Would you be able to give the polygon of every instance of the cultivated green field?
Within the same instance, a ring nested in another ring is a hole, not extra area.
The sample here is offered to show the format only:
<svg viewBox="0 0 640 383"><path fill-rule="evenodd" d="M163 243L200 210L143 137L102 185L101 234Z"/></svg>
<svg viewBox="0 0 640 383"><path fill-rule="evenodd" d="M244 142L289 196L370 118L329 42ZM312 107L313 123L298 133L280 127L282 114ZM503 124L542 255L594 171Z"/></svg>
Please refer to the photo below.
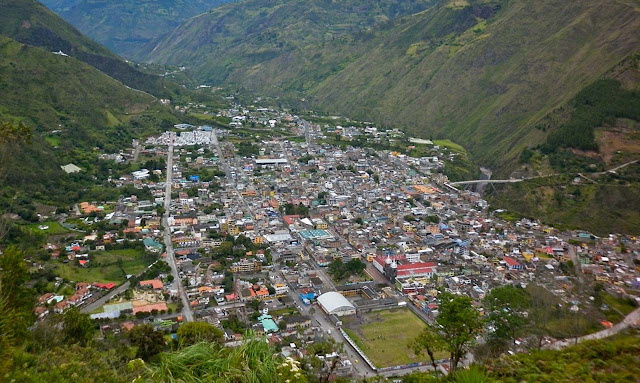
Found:
<svg viewBox="0 0 640 383"><path fill-rule="evenodd" d="M360 324L357 318L345 318L345 331L371 360L379 368L406 364L424 361L428 361L428 356L417 356L408 347L408 343L428 326L409 309L398 309L396 310L375 312L364 315L364 324ZM437 353L436 358L446 358L445 353Z"/></svg>
<svg viewBox="0 0 640 383"><path fill-rule="evenodd" d="M135 249L123 249L94 253L88 268L80 266L75 262L70 262L65 264L56 262L54 272L60 277L78 282L78 281L91 282L101 282L105 283L110 282L118 283L122 282L126 279L126 275L136 275L140 273L150 264L155 260L153 258L144 256L144 251Z"/></svg>
<svg viewBox="0 0 640 383"><path fill-rule="evenodd" d="M54 235L65 234L71 231L60 225L60 223L56 221L47 221L45 222L37 223L26 225L26 228L30 231L36 233L40 233L48 235ZM39 227L42 226L48 226L48 229L42 230Z"/></svg>

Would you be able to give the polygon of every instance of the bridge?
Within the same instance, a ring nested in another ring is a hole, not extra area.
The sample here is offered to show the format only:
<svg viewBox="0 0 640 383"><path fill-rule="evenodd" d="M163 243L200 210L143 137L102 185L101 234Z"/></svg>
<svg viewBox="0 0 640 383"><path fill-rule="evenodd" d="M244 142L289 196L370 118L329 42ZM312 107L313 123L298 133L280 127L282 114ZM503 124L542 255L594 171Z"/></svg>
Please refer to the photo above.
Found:
<svg viewBox="0 0 640 383"><path fill-rule="evenodd" d="M515 183L522 182L528 180L555 176L563 174L561 173L555 173L553 174L536 176L518 179L509 179L493 180L489 179L481 180L475 180L461 181L449 183L449 185L455 186L458 185L483 184ZM614 173L619 170L623 168L636 163L640 161L640 160L633 160L605 171L592 173L577 173L577 176L583 177L590 181L596 182L585 176L588 175L602 175L608 173Z"/></svg>
<svg viewBox="0 0 640 383"><path fill-rule="evenodd" d="M525 178L523 179L513 179L493 180L489 179L481 180L475 180L463 181L453 182L449 184L455 186L458 185L478 184L491 183L514 183L521 182L532 178Z"/></svg>

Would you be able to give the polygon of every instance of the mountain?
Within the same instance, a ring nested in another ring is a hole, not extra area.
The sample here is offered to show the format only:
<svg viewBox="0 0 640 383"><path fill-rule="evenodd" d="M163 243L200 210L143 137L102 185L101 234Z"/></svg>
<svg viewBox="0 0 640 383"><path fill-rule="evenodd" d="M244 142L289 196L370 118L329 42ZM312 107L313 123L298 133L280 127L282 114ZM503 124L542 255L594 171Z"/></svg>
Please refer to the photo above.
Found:
<svg viewBox="0 0 640 383"><path fill-rule="evenodd" d="M172 124L178 122L159 101L149 94L129 88L91 66L72 57L52 53L47 50L18 42L5 36L0 37L0 123L23 124L31 129L31 139L29 144L1 145L0 176L0 207L6 207L5 202L18 191L27 193L30 198L42 201L71 202L70 194L91 183L92 174L88 172L72 178L60 170L60 165L74 162L86 170L96 154L92 153L94 146L112 152L131 144L131 139L166 122ZM24 196L22 201L31 201Z"/></svg>
<svg viewBox="0 0 640 383"><path fill-rule="evenodd" d="M49 51L60 51L94 67L130 87L150 93L158 97L173 98L185 92L181 87L166 80L162 77L141 72L106 48L83 35L76 29L40 3L34 0L3 0L0 4L0 35L5 35L17 41L42 48Z"/></svg>
<svg viewBox="0 0 640 383"><path fill-rule="evenodd" d="M153 96L127 87L96 69L72 57L55 54L37 47L24 44L4 36L0 36L0 86L3 95L0 99L0 115L6 119L23 121L28 120L42 131L56 130L68 123L80 127L90 127L111 126L119 123L123 118L150 108L151 104L158 103ZM84 134L77 130L73 133L78 138Z"/></svg>
<svg viewBox="0 0 640 383"><path fill-rule="evenodd" d="M371 6L371 2L286 1L249 0L241 3L229 4L187 21L156 44L149 45L142 55L146 61L185 65L203 81L270 95L307 100L306 106L343 114L358 119L406 129L409 133L424 137L450 138L468 148L477 163L505 172L512 171L523 148L544 142L549 132L534 128L543 117L562 105L640 47L640 13L634 0L587 0L576 2L556 0L441 0L433 7L396 17L388 12L355 21L344 7ZM339 9L338 16L326 8Z"/></svg>
<svg viewBox="0 0 640 383"><path fill-rule="evenodd" d="M610 70L601 78L583 89L566 104L544 117L536 127L541 132L551 131L544 144L523 151L519 159L520 167L514 175L518 178L525 177L532 179L519 183L496 185L488 190L487 199L495 206L508 210L506 216L516 219L520 217L535 218L559 228L578 229L586 230L597 235L606 235L612 232L636 235L640 232L640 202L637 197L640 192L640 120L640 54L631 56Z"/></svg>
<svg viewBox="0 0 640 383"><path fill-rule="evenodd" d="M42 0L44 4L78 29L83 33L108 47L118 54L126 56L137 51L145 44L160 34L167 33L189 18L202 13L210 9L234 0L81 0Z"/></svg>
<svg viewBox="0 0 640 383"><path fill-rule="evenodd" d="M391 0L382 2L374 1L350 0L333 1L329 0L250 0L225 5L190 19L159 41L149 45L133 58L156 62L186 65L203 78L221 84L234 72L246 72L249 68L287 56L291 52L310 47L318 47L336 40L346 39L352 42L354 34L382 25L399 16L410 14L429 8L435 0Z"/></svg>

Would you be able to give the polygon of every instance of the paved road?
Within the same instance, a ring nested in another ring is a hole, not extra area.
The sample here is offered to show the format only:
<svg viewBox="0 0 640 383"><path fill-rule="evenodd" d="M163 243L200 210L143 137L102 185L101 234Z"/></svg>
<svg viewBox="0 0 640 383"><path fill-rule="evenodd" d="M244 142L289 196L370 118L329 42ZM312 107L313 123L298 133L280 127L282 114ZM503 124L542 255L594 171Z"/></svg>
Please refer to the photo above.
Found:
<svg viewBox="0 0 640 383"><path fill-rule="evenodd" d="M573 339L571 339L555 342L543 347L544 348L555 350L559 350L588 340L602 339L616 334L632 326L636 326L640 324L640 308L638 308L626 316L623 321L610 328L605 329L598 332Z"/></svg>
<svg viewBox="0 0 640 383"><path fill-rule="evenodd" d="M108 293L97 300L81 308L81 312L85 313L89 313L99 308L108 302L112 298L117 295L122 293L128 289L130 285L130 281L126 281L125 283L108 292Z"/></svg>
<svg viewBox="0 0 640 383"><path fill-rule="evenodd" d="M170 228L168 223L168 219L170 215L171 195L172 187L173 165L173 144L174 136L172 132L168 148L167 163L166 185L164 203L165 213L163 219L163 225L165 229L164 235L164 239L166 250L166 259L171 268L171 271L174 278L174 285L177 287L178 293L182 301L183 307L182 312L184 321L193 321L194 319L192 311L180 278L171 241Z"/></svg>

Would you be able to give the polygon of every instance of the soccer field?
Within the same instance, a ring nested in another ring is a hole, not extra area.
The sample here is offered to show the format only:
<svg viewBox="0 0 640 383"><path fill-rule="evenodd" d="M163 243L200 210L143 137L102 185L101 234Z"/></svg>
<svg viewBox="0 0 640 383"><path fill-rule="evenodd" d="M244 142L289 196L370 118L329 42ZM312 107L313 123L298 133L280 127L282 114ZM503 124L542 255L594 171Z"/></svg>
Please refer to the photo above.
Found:
<svg viewBox="0 0 640 383"><path fill-rule="evenodd" d="M356 317L350 317L344 321L344 329L347 333L361 349L378 368L400 365L424 361L428 361L428 356L424 355L417 357L408 346L409 342L428 326L412 312L408 308L386 311L381 311L364 314L362 322ZM437 353L435 358L446 358L445 353Z"/></svg>

